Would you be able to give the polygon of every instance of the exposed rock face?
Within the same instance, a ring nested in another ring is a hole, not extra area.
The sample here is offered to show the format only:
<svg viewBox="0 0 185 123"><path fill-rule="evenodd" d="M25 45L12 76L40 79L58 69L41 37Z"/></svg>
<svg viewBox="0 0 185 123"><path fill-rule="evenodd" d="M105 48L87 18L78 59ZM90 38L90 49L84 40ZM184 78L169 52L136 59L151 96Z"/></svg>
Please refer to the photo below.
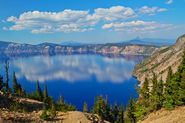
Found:
<svg viewBox="0 0 185 123"><path fill-rule="evenodd" d="M141 54L146 55L150 55L155 52L159 50L161 48L157 48L152 46L139 46L135 45L133 46L126 46L125 49L124 48L121 52L121 54L129 54L136 55L138 54L143 55Z"/></svg>
<svg viewBox="0 0 185 123"><path fill-rule="evenodd" d="M153 74L153 72L157 74L159 80L162 77L163 80L166 81L167 73L168 73L168 69L171 65L173 72L176 72L180 63L182 59L182 55L184 50L185 44L185 34L177 39L176 44L173 45L169 47L164 48L161 50L153 54L148 58L144 60L142 61L144 62L137 64L135 67L135 71L134 69L133 74L140 82L141 87L144 81L145 77L150 78L152 78Z"/></svg>
<svg viewBox="0 0 185 123"><path fill-rule="evenodd" d="M13 54L49 54L68 53L89 53L110 54L137 55L150 55L150 54L155 52L160 49L159 47L146 45L142 45L124 44L120 43L114 44L95 44L79 46L65 46L54 44L49 43L45 43L37 45L21 44L14 43L0 42L0 44L4 44L5 45L0 45L0 54L12 55Z"/></svg>

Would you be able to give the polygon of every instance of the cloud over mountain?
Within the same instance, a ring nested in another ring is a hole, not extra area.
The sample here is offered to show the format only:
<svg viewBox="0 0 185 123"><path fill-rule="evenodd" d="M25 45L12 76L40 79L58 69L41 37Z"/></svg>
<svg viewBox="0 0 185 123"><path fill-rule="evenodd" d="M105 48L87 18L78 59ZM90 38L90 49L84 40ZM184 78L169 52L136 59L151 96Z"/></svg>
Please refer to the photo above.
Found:
<svg viewBox="0 0 185 123"><path fill-rule="evenodd" d="M133 32L138 32L145 33L154 32L158 30L158 31L161 30L167 30L174 27L173 25L169 24L160 24L156 22L152 21L151 22L139 21L132 21L130 22L114 23L106 24L102 26L102 29L112 29L114 31L122 31L130 33Z"/></svg>

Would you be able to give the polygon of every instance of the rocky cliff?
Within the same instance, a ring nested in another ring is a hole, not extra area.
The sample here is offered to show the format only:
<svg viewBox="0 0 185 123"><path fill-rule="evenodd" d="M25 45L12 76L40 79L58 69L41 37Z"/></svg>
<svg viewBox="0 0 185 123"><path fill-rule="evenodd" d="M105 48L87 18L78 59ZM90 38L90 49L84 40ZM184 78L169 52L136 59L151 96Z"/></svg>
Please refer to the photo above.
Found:
<svg viewBox="0 0 185 123"><path fill-rule="evenodd" d="M179 37L174 45L173 45L169 47L164 48L161 50L157 52L156 52L146 59L141 63L140 63L135 66L135 71L134 69L133 74L140 82L141 87L144 81L145 77L150 78L152 78L153 74L152 74L153 72L157 74L159 80L162 76L162 78L165 82L167 75L169 66L171 66L174 73L175 72L176 72L180 63L182 59L182 55L185 45L185 35Z"/></svg>
<svg viewBox="0 0 185 123"><path fill-rule="evenodd" d="M67 46L49 43L44 43L36 45L24 44L20 44L9 42L0 42L0 54L10 55L15 54L50 54L69 53L90 53L109 54L113 54L132 55L149 55L161 49L160 47L148 45L143 45L125 44L121 43L111 44L96 44L77 46Z"/></svg>

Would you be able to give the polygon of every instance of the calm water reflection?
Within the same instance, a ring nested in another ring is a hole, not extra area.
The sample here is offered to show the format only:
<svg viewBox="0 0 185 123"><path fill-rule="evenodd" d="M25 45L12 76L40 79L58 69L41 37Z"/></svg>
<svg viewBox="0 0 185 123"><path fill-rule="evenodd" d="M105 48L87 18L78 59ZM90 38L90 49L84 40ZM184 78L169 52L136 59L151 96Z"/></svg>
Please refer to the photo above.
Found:
<svg viewBox="0 0 185 123"><path fill-rule="evenodd" d="M79 109L82 110L83 105L84 101L86 101L90 109L93 105L94 99L97 95L101 94L105 96L107 95L110 103L115 103L113 102L117 101L119 105L122 101L126 105L127 101L128 101L131 94L135 97L139 96L134 88L134 84L137 84L137 80L132 77L132 72L134 68L134 65L142 59L142 57L133 56L121 57L105 57L98 55L57 55L53 56L35 56L29 57L19 58L15 60L10 60L10 77L12 80L12 72L15 71L18 80L24 87L28 92L36 91L36 81L38 80L41 84L42 88L44 87L44 83L47 83L48 89L49 94L53 96L56 101L61 92L64 98L64 99L73 104ZM4 68L0 71L5 75ZM1 63L1 69L5 65Z"/></svg>

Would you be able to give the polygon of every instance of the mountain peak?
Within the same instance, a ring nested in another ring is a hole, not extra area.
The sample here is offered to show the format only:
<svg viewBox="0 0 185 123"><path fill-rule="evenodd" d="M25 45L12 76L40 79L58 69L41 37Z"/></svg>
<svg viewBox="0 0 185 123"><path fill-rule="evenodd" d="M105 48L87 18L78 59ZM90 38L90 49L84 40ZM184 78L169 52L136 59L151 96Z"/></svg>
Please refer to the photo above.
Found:
<svg viewBox="0 0 185 123"><path fill-rule="evenodd" d="M181 36L177 39L177 40L175 44L174 43L173 48L177 51L183 49L184 49L185 43L185 34Z"/></svg>
<svg viewBox="0 0 185 123"><path fill-rule="evenodd" d="M141 39L140 36L138 36L134 39L136 40L140 40Z"/></svg>

